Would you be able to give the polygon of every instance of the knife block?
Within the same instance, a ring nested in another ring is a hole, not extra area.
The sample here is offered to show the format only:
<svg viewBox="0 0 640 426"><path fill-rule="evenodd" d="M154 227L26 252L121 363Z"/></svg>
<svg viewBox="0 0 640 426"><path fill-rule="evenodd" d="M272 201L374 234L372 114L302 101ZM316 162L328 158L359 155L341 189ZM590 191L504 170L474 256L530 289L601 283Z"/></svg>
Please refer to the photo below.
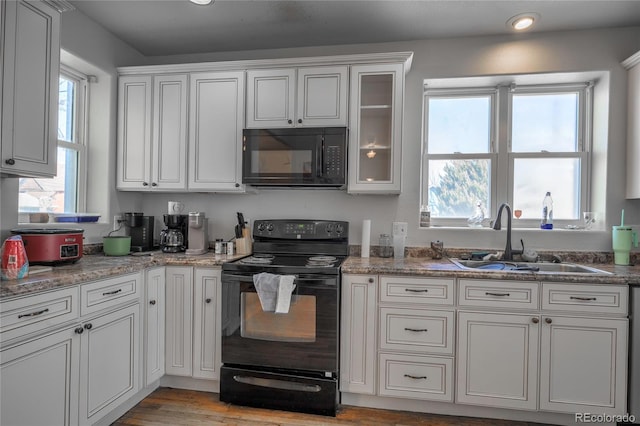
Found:
<svg viewBox="0 0 640 426"><path fill-rule="evenodd" d="M238 238L234 241L236 241L236 253L240 255L243 254L251 254L252 252L252 243L250 238L244 237L246 238Z"/></svg>

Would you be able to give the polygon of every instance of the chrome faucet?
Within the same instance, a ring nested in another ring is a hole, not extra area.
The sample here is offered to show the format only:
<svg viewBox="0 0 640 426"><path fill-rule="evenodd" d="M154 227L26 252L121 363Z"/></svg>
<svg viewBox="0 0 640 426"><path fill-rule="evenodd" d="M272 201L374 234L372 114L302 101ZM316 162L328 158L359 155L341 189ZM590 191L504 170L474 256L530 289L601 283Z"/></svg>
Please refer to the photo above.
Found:
<svg viewBox="0 0 640 426"><path fill-rule="evenodd" d="M524 251L524 244L521 238L522 250L513 250L512 247L511 240L512 220L511 216L512 214L510 206L506 203L504 203L499 207L496 219L493 226L493 230L501 230L501 218L502 212L506 207L507 213L507 229L506 244L502 260L511 261L513 260L513 254L522 254Z"/></svg>

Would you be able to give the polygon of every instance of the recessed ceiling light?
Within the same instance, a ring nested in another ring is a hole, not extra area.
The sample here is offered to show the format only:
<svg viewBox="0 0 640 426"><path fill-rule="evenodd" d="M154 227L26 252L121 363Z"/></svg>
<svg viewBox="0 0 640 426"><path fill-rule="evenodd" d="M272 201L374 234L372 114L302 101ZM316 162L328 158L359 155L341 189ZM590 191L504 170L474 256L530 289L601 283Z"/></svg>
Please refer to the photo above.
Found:
<svg viewBox="0 0 640 426"><path fill-rule="evenodd" d="M539 14L528 12L511 17L507 22L507 27L514 30L519 31L524 31L530 29L540 18Z"/></svg>
<svg viewBox="0 0 640 426"><path fill-rule="evenodd" d="M191 2L198 5L208 5L214 2L212 1L214 0L188 0Z"/></svg>

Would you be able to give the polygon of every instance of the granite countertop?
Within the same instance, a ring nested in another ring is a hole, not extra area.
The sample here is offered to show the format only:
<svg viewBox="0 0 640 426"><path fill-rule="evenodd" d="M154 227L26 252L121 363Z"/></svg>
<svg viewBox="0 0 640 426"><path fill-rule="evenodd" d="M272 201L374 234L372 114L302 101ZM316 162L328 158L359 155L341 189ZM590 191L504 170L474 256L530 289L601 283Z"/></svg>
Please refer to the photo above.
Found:
<svg viewBox="0 0 640 426"><path fill-rule="evenodd" d="M589 274L538 272L524 271L491 271L469 270L462 269L446 258L435 260L428 257L406 257L401 259L373 257L365 258L350 256L342 266L342 273L359 274L389 274L440 277L476 278L483 279L515 279L519 280L587 283L627 284L640 284L640 265L630 266L621 266L610 264L584 263L591 267L602 270L611 274Z"/></svg>
<svg viewBox="0 0 640 426"><path fill-rule="evenodd" d="M243 257L246 255L216 255L212 252L201 255L172 254L155 251L143 255L117 256L112 257L101 254L86 255L76 263L54 267L49 271L32 274L25 279L0 282L0 300L8 298L61 288L122 274L137 272L153 266L184 266L219 267L225 262ZM617 284L633 284L640 285L640 265L632 266L619 266L611 264L588 263L588 265L611 273L611 275L554 273L540 273L527 271L511 272L463 270L447 259L434 260L429 257L407 257L401 259L373 257L365 258L350 256L342 266L342 273L359 274L387 274L442 277L513 279L539 281L604 283Z"/></svg>
<svg viewBox="0 0 640 426"><path fill-rule="evenodd" d="M215 254L211 251L202 255L192 255L165 253L155 251L144 253L140 255L118 256L106 256L102 254L84 255L77 263L55 266L49 271L31 274L26 278L18 280L0 281L0 300L6 298L55 289L110 277L116 275L138 272L149 267L170 265L175 266L188 266L211 267L221 266L225 262L240 258L247 255L235 255L231 256Z"/></svg>

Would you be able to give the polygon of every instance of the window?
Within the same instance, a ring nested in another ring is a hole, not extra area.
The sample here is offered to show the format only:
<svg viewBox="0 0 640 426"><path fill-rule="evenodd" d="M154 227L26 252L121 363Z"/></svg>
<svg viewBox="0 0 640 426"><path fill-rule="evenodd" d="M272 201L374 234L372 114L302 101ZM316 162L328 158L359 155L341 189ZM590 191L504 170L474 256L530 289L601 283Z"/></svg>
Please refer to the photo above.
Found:
<svg viewBox="0 0 640 426"><path fill-rule="evenodd" d="M495 217L499 203L506 202L514 209L523 211L517 226L524 227L538 227L542 200L546 192L550 191L554 200L554 220L567 223L578 222L587 205L587 179L589 168L588 145L591 84L533 85L512 85L489 88L447 88L426 89L424 99L424 124L421 205L429 205L433 225L466 226L468 218L476 216Z"/></svg>
<svg viewBox="0 0 640 426"><path fill-rule="evenodd" d="M84 182L85 148L84 140L85 108L87 93L86 76L65 67L61 67L59 82L58 117L57 168L57 175L53 178L20 178L19 187L19 209L20 213L37 212L60 213L69 212L82 212L84 208Z"/></svg>

